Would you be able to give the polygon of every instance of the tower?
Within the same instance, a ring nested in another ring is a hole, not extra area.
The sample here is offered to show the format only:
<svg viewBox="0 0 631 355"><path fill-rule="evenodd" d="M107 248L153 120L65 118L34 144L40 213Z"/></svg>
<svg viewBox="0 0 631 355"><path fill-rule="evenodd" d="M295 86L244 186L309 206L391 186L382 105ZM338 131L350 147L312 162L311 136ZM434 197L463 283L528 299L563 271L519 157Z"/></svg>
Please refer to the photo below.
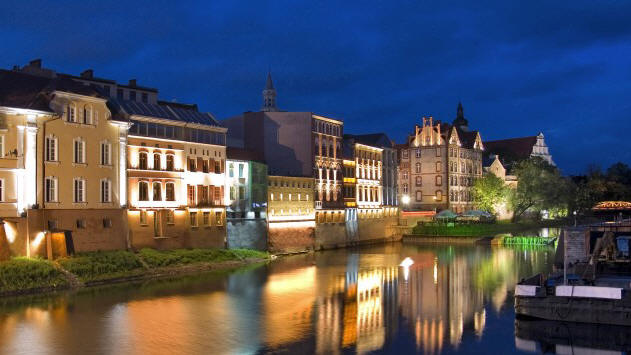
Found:
<svg viewBox="0 0 631 355"><path fill-rule="evenodd" d="M265 88L262 92L263 100L263 106L261 110L265 112L273 112L278 111L276 104L276 91L274 87L271 75L271 72L268 72L266 84Z"/></svg>
<svg viewBox="0 0 631 355"><path fill-rule="evenodd" d="M459 102L457 110L457 116L454 120L453 122L453 126L457 127L463 130L464 131L468 131L468 123L467 119L465 119L463 112L463 107L461 103L462 102Z"/></svg>

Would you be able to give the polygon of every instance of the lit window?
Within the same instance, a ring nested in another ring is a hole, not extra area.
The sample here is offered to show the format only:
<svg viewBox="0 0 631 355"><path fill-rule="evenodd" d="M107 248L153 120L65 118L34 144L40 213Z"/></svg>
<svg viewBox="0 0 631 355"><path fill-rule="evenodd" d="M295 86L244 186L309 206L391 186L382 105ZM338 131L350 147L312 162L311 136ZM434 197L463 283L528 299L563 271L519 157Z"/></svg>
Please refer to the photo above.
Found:
<svg viewBox="0 0 631 355"><path fill-rule="evenodd" d="M223 215L221 211L216 211L218 212L215 212L216 225L219 226L223 225Z"/></svg>
<svg viewBox="0 0 631 355"><path fill-rule="evenodd" d="M172 210L167 210L166 219L166 223L169 224L174 224L174 211Z"/></svg>
<svg viewBox="0 0 631 355"><path fill-rule="evenodd" d="M86 184L84 179L76 178L74 180L73 199L74 203L82 203L86 202L86 198L85 194L86 192L85 187L86 189Z"/></svg>
<svg viewBox="0 0 631 355"><path fill-rule="evenodd" d="M45 201L48 202L56 202L57 200L57 178L51 177L47 177L45 180Z"/></svg>
<svg viewBox="0 0 631 355"><path fill-rule="evenodd" d="M203 225L207 226L210 225L210 212L203 212Z"/></svg>
<svg viewBox="0 0 631 355"><path fill-rule="evenodd" d="M190 223L192 227L196 227L198 226L197 217L197 212L190 212Z"/></svg>

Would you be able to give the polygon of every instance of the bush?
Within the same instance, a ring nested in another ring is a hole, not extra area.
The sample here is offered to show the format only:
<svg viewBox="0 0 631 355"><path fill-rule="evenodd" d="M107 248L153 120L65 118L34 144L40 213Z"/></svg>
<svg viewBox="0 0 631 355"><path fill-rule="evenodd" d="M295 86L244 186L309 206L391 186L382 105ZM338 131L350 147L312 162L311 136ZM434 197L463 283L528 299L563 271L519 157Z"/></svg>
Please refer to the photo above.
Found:
<svg viewBox="0 0 631 355"><path fill-rule="evenodd" d="M68 282L62 271L56 268L52 262L41 259L33 259L22 257L17 257L5 262L0 263L0 292L24 291L33 289L44 288L60 288L68 286Z"/></svg>
<svg viewBox="0 0 631 355"><path fill-rule="evenodd" d="M198 263L206 263L227 261L234 260L241 260L247 258L268 258L268 253L253 250L243 249L182 249L167 251L160 251L146 248L141 250L139 254L148 266L153 267L160 267L178 265L184 265Z"/></svg>
<svg viewBox="0 0 631 355"><path fill-rule="evenodd" d="M126 251L108 251L106 252L94 252L77 254L73 257L62 258L58 260L59 264L68 271L76 275L83 281L91 281L122 276L133 275L140 273L143 269L143 265L137 256L133 253Z"/></svg>

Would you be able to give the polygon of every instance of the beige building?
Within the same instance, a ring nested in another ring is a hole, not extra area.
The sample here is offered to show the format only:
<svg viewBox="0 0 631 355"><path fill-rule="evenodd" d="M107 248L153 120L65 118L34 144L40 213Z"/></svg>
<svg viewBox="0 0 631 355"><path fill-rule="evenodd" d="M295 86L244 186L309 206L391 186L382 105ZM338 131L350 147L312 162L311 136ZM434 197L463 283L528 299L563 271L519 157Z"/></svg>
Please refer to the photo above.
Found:
<svg viewBox="0 0 631 355"><path fill-rule="evenodd" d="M314 196L313 189L314 179L306 177L272 176L268 176L268 219L270 223L278 222L307 221L313 221L315 218Z"/></svg>
<svg viewBox="0 0 631 355"><path fill-rule="evenodd" d="M124 157L120 155L129 123L111 117L106 97L92 87L80 83L41 67L41 61L33 61L27 66L9 71L1 71L0 110L4 126L1 145L3 168L0 172L2 216L12 240L20 239L12 250L15 255L29 255L56 256L75 252L126 248L127 225L123 206L126 202L123 184L125 173Z"/></svg>
<svg viewBox="0 0 631 355"><path fill-rule="evenodd" d="M460 104L458 111L458 115L453 125L442 123L429 118L423 117L422 126L416 125L414 134L410 135L406 143L398 146L400 160L398 176L400 200L404 209L421 210L434 210L451 209L456 212L463 212L473 208L473 201L472 188L475 179L482 176L482 153L484 149L480 135L477 131L469 131Z"/></svg>

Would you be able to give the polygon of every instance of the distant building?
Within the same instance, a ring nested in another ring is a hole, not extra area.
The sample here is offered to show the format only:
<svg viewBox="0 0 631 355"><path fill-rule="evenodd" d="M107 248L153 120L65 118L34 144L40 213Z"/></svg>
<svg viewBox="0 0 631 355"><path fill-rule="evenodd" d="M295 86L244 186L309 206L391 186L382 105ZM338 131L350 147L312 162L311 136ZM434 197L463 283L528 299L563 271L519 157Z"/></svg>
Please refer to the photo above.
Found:
<svg viewBox="0 0 631 355"><path fill-rule="evenodd" d="M483 167L485 173L491 173L504 181L507 186L514 188L517 186L517 177L514 175L508 175L506 169L497 155L491 155L489 158L484 160Z"/></svg>
<svg viewBox="0 0 631 355"><path fill-rule="evenodd" d="M464 117L461 103L459 104L457 116L452 125L438 121L434 121L432 117L423 117L422 126L416 125L414 133L409 136L405 144L397 145L399 161L399 199L404 209L425 210L437 209L435 210L451 209L457 212L463 212L473 208L473 197L472 190L474 179L482 176L482 153L484 149L480 134L476 131L468 131L468 123Z"/></svg>
<svg viewBox="0 0 631 355"><path fill-rule="evenodd" d="M499 155L506 165L510 169L515 162L521 161L536 156L541 158L554 166L555 164L549 151L549 149L545 141L543 133L540 132L537 136L533 136L490 141L484 142L485 149L485 153L487 156L494 155Z"/></svg>
<svg viewBox="0 0 631 355"><path fill-rule="evenodd" d="M267 166L263 162L261 155L256 152L234 147L227 148L227 157L226 196L227 213L230 218L266 218L265 213L267 205Z"/></svg>
<svg viewBox="0 0 631 355"><path fill-rule="evenodd" d="M396 150L394 147L394 143L389 139L385 133L377 133L373 134L352 135L344 134L345 139L352 139L356 142L370 146L382 148L382 205L387 206L398 206L397 189L398 188L397 183L397 169L398 171Z"/></svg>
<svg viewBox="0 0 631 355"><path fill-rule="evenodd" d="M343 121L318 115L308 112L280 112L276 106L276 93L269 73L263 94L264 106L261 112L247 112L223 121L224 126L228 128L228 145L261 152L268 167L269 175L315 177L316 206L319 209L334 209L343 208L342 187L342 159L341 152L343 128Z"/></svg>

